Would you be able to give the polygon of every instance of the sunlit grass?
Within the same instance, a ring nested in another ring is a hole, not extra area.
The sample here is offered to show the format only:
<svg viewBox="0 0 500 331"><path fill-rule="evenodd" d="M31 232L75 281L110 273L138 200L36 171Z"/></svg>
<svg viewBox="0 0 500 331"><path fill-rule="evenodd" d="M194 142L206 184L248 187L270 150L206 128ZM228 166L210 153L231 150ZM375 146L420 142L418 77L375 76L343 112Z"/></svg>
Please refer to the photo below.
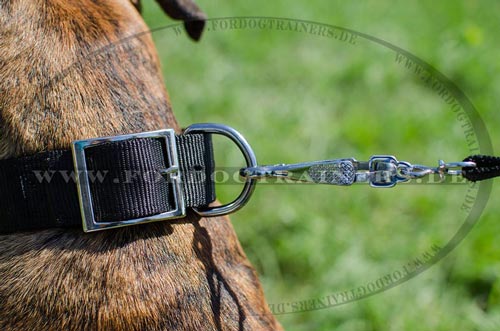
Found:
<svg viewBox="0 0 500 331"><path fill-rule="evenodd" d="M178 120L184 126L198 122L220 122L236 128L250 141L261 163L297 162L333 158L353 157L366 161L371 154L393 154L401 160L432 165L440 158L455 162L468 155L463 127L440 97L396 61L393 51L363 40L354 45L316 36L271 30L207 31L198 45L166 29L153 34L161 57L166 82ZM347 188L309 185L261 185L247 207L231 217L247 255L259 271L269 304L317 298L364 285L400 268L429 250L434 245L445 246L464 221L467 214L460 210L469 186L463 185L428 186L400 185L393 189L379 190L362 185ZM363 300L324 310L278 316L289 330L498 330L500 293L498 282L500 245L497 239L500 228L497 218L500 206L491 202L480 223L450 255L417 277L391 290ZM488 126L494 143L500 139L499 115L496 109L500 92L498 52L491 43L499 38L484 29L484 22L465 17L467 13L478 11L471 5L456 6L450 1L417 5L373 5L369 13L357 12L358 5L347 3L336 5L333 19L323 11L331 5L326 1L315 4L256 1L251 7L242 3L200 3L211 16L262 14L302 17L358 29L388 40L417 54L447 75L472 99ZM216 144L219 165L237 167L243 163L238 151L227 144ZM150 26L161 26L169 22L152 2L145 2L145 15ZM222 201L229 201L237 192L235 186L221 185L217 192ZM423 15L419 26L408 24L416 13ZM490 12L479 12L485 20L491 19ZM500 190L493 188L493 199Z"/></svg>

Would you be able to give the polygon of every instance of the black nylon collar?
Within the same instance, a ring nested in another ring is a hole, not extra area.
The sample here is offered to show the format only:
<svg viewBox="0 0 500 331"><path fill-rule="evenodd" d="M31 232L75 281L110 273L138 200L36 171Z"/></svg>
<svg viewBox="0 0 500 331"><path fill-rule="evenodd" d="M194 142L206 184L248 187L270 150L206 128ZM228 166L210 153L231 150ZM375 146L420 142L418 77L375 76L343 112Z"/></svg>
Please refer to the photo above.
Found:
<svg viewBox="0 0 500 331"><path fill-rule="evenodd" d="M160 171L169 167L165 143L159 139L151 138L138 138L114 142L110 142L89 148L85 155L88 168L93 210L97 222L104 221L118 221L146 217L170 211L174 208L172 183L160 175ZM72 152L68 150L57 150L12 159L0 160L0 234L47 228L83 226L75 178L79 175L74 166ZM215 191L212 175L214 171L214 163L211 134L194 134L177 135L175 139L180 170L184 204L187 207L203 207L215 200Z"/></svg>

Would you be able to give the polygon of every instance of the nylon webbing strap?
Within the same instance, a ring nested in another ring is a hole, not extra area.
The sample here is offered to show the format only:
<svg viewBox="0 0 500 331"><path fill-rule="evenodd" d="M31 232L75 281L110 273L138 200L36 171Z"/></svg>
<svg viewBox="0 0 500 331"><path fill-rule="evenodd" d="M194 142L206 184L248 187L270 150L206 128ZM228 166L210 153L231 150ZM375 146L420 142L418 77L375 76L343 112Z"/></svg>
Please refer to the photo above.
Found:
<svg viewBox="0 0 500 331"><path fill-rule="evenodd" d="M476 163L476 167L466 167L462 169L462 173L463 177L473 182L488 179L495 177L500 176L500 157L481 155L473 155L468 157L463 161L471 161Z"/></svg>
<svg viewBox="0 0 500 331"><path fill-rule="evenodd" d="M89 148L85 154L96 221L117 221L151 216L173 209L172 184L159 173L169 167L165 149L165 142L160 139L150 138L143 138L108 143ZM74 170L72 152L58 150L12 159L0 160L0 233L4 233L54 227L82 226L82 222L75 179L78 174ZM207 134L190 134L176 136L176 143L186 207L203 207L215 200L215 190L212 178L214 166L211 136Z"/></svg>

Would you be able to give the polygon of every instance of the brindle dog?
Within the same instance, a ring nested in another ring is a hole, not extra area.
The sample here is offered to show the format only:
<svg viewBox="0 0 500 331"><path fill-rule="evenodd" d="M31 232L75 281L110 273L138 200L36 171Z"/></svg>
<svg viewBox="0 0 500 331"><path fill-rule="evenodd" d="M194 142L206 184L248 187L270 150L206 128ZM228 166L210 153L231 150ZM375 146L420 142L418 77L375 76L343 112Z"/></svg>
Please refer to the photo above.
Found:
<svg viewBox="0 0 500 331"><path fill-rule="evenodd" d="M267 307L257 275L244 253L227 217L204 219L191 214L188 218L175 222L162 222L87 234L80 229L53 229L4 235L0 235L0 330L79 330L130 330L144 331L167 330L277 330L281 328ZM164 88L157 55L150 35L141 33L148 30L138 11L139 3L128 0L0 0L0 157L7 158L54 149L68 149L72 140L168 128L179 129ZM162 0L161 7L173 17L184 20L189 35L196 40L201 35L205 16L191 0Z"/></svg>

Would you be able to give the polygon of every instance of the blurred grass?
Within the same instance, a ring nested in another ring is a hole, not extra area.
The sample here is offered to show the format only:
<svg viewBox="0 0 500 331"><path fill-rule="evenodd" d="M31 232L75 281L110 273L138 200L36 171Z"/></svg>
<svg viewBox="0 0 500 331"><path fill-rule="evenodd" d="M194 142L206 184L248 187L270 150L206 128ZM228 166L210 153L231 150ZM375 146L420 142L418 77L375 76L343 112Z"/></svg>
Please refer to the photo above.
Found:
<svg viewBox="0 0 500 331"><path fill-rule="evenodd" d="M440 158L454 162L468 155L463 129L439 96L394 61L394 55L388 50L360 39L356 46L311 35L271 30L206 31L200 43L196 44L169 29L153 33L161 58L166 82L177 118L182 126L200 122L220 122L238 129L253 146L260 162L267 164L347 157L365 160L372 154L393 154L402 160L432 165ZM464 222L465 216L460 210L468 186L402 186L389 190L377 190L362 186L346 188L304 185L261 185L249 205L231 217L246 253L259 271L268 302L274 304L320 297L363 285L397 269L429 250L432 244L444 246ZM492 1L452 1L408 3L317 1L313 3L277 1L230 2L198 0L199 4L210 17L262 15L305 19L346 27L384 39L411 52L437 68L458 85L473 102L487 126L495 149L500 141L500 114L497 110L500 96L500 61L498 11L500 4ZM500 205L495 203L500 189L495 183L489 204L475 227L454 251L427 271L399 286L369 298L329 309L277 316L287 330L500 330L500 242L497 238L500 228ZM144 3L144 18L152 29L172 23L151 0ZM218 164L239 167L241 157L236 149L217 140ZM221 184L218 193L222 201L229 201L239 187Z"/></svg>

